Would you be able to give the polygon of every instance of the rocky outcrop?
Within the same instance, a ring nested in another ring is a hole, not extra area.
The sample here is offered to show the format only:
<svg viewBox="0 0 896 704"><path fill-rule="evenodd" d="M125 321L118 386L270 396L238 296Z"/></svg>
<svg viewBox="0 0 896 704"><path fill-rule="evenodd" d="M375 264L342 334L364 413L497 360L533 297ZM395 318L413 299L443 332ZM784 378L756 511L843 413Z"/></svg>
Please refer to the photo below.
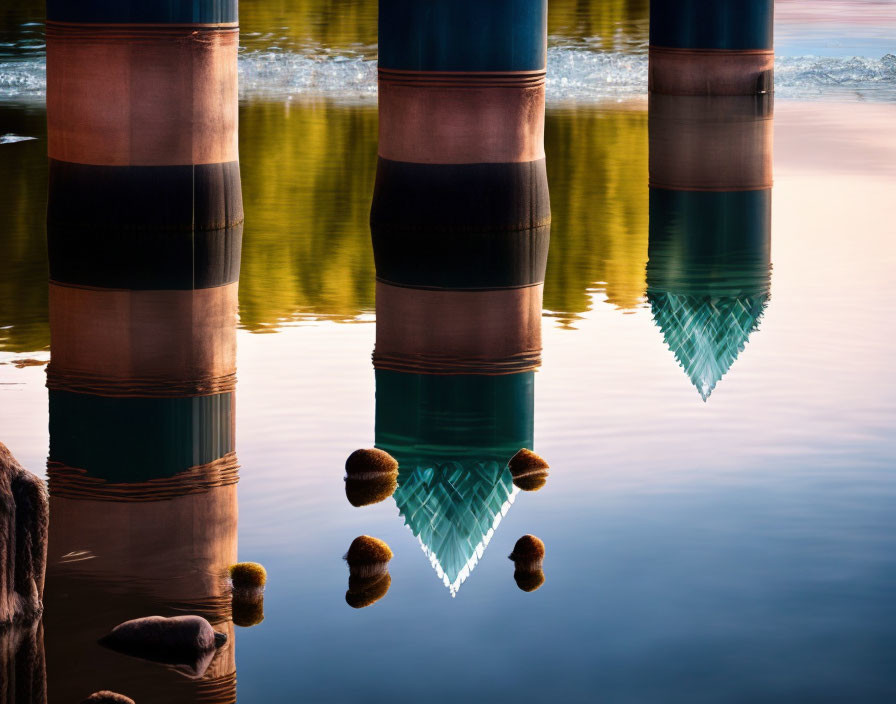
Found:
<svg viewBox="0 0 896 704"><path fill-rule="evenodd" d="M23 468L4 445L0 442L0 628L14 622L31 621L41 613L46 564L49 515L47 491L43 481Z"/></svg>

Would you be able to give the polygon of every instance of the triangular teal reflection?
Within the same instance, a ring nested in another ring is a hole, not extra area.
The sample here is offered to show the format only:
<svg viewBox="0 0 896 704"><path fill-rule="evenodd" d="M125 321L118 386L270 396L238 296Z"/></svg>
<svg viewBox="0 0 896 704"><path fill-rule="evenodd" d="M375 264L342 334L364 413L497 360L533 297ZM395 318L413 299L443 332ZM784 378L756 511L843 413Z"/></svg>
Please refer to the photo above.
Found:
<svg viewBox="0 0 896 704"><path fill-rule="evenodd" d="M666 343L702 397L706 401L719 381L728 371L748 341L750 334L756 330L768 300L768 295L729 297L703 297L665 292L648 295L655 322L662 332Z"/></svg>
<svg viewBox="0 0 896 704"><path fill-rule="evenodd" d="M416 537L436 572L453 597L478 563L500 522L508 511L518 491L506 466L501 466L496 462L475 462L465 466L454 460L435 466L417 466L410 470L400 470L398 489L394 495L401 516Z"/></svg>

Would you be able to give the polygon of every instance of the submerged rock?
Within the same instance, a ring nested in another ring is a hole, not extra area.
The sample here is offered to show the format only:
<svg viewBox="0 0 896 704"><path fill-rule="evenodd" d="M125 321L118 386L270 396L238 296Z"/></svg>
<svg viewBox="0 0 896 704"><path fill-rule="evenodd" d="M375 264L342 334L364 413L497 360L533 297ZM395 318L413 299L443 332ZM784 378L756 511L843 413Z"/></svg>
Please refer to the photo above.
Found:
<svg viewBox="0 0 896 704"><path fill-rule="evenodd" d="M197 615L171 617L152 616L131 620L118 625L106 636L100 640L100 644L117 652L147 660L172 665L190 677L201 677L214 657L217 649L226 643L227 637L225 633L216 632L207 620Z"/></svg>
<svg viewBox="0 0 896 704"><path fill-rule="evenodd" d="M545 485L549 474L549 465L542 457L527 449L523 448L516 453L507 464L513 478L513 483L523 491L537 491Z"/></svg>
<svg viewBox="0 0 896 704"><path fill-rule="evenodd" d="M267 576L265 568L260 563L244 562L233 565L230 569L230 576L233 587L232 600L232 616L234 624L241 627L250 627L262 622L264 618L264 592Z"/></svg>
<svg viewBox="0 0 896 704"><path fill-rule="evenodd" d="M365 535L356 538L351 544L344 558L348 564L351 576L360 577L370 577L382 574L387 570L388 563L392 558L393 554L390 548L384 541Z"/></svg>
<svg viewBox="0 0 896 704"><path fill-rule="evenodd" d="M345 596L346 603L353 608L360 609L371 605L383 598L389 590L391 585L391 575L387 572L381 575L367 578L355 577L349 577L349 588Z"/></svg>
<svg viewBox="0 0 896 704"><path fill-rule="evenodd" d="M252 562L241 562L230 567L230 575L231 581L235 590L259 589L263 589L266 584L267 575L265 569L261 564Z"/></svg>
<svg viewBox="0 0 896 704"><path fill-rule="evenodd" d="M388 572L388 564L394 554L384 541L363 534L354 540L344 558L348 564L350 572L348 590L345 597L347 604L355 608L363 608L371 605L385 596L391 585L391 577Z"/></svg>
<svg viewBox="0 0 896 704"><path fill-rule="evenodd" d="M536 590L542 586L545 580L544 572L541 570L530 572L515 570L514 575L514 579L519 589L525 592L531 592Z"/></svg>
<svg viewBox="0 0 896 704"><path fill-rule="evenodd" d="M6 624L0 628L0 702L7 704L46 704L46 666L43 641L43 632L41 620L37 618L26 624L22 623Z"/></svg>
<svg viewBox="0 0 896 704"><path fill-rule="evenodd" d="M4 445L0 442L0 572L0 625L32 619L41 614L45 572L49 515L47 491L43 481L23 468Z"/></svg>
<svg viewBox="0 0 896 704"><path fill-rule="evenodd" d="M542 567L545 554L545 547L543 542L535 536L528 534L520 538L516 543L512 552L509 557L514 563L515 567L514 578L519 588L527 592L534 591L544 584L545 579Z"/></svg>
<svg viewBox="0 0 896 704"><path fill-rule="evenodd" d="M262 594L255 598L239 595L241 594L235 591L232 602L232 615L233 623L237 626L245 628L251 627L260 624L264 619L264 599Z"/></svg>
<svg viewBox="0 0 896 704"><path fill-rule="evenodd" d="M345 483L346 497L353 506L358 507L379 503L392 495L397 488L398 462L389 454L376 448L356 450L347 458L345 468L346 472Z"/></svg>
<svg viewBox="0 0 896 704"><path fill-rule="evenodd" d="M81 702L81 704L135 704L134 700L124 695L109 691L104 690L92 694Z"/></svg>

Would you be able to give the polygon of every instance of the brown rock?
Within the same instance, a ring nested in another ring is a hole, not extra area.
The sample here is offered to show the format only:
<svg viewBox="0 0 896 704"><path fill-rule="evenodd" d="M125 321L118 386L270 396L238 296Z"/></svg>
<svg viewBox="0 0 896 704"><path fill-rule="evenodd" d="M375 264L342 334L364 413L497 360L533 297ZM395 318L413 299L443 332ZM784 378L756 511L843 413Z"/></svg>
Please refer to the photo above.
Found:
<svg viewBox="0 0 896 704"><path fill-rule="evenodd" d="M227 641L227 634L216 632L208 621L200 616L189 615L173 617L152 616L131 620L118 625L106 636L100 640L101 645L124 654L156 662L173 665L190 677L201 677L214 657L217 648Z"/></svg>
<svg viewBox="0 0 896 704"><path fill-rule="evenodd" d="M385 475L398 474L398 462L388 453L379 449L371 448L369 449L360 449L353 452L346 461L345 468L347 478L363 479L371 475Z"/></svg>
<svg viewBox="0 0 896 704"><path fill-rule="evenodd" d="M121 694L104 690L92 694L81 702L81 704L135 704L134 700Z"/></svg>
<svg viewBox="0 0 896 704"><path fill-rule="evenodd" d="M525 448L518 451L507 464L513 478L513 483L523 491L537 491L545 485L549 474L549 466L545 460L533 452Z"/></svg>
<svg viewBox="0 0 896 704"><path fill-rule="evenodd" d="M544 572L540 570L530 572L517 570L514 573L514 578L518 587L525 592L531 592L536 590L541 587L545 580Z"/></svg>
<svg viewBox="0 0 896 704"><path fill-rule="evenodd" d="M389 561L392 559L393 553L387 544L383 541L369 536L363 535L356 538L351 544L348 551L344 557L348 564L351 575L359 577L371 577L385 572Z"/></svg>
<svg viewBox="0 0 896 704"><path fill-rule="evenodd" d="M391 577L387 571L379 576L368 578L360 578L350 577L348 590L345 595L346 603L353 608L359 609L364 608L373 604L385 596L391 585Z"/></svg>
<svg viewBox="0 0 896 704"><path fill-rule="evenodd" d="M49 515L47 491L43 481L23 468L4 445L0 442L0 572L0 625L34 618L41 613L45 573Z"/></svg>

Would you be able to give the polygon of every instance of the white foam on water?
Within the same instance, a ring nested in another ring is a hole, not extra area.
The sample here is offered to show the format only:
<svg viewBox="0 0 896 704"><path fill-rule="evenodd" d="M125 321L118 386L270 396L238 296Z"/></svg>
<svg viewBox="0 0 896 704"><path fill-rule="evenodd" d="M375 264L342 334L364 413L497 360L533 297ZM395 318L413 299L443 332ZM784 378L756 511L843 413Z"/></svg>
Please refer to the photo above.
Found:
<svg viewBox="0 0 896 704"><path fill-rule="evenodd" d="M376 99L376 61L365 54L339 54L331 52L296 52L267 49L241 52L239 59L240 97L244 100L288 100L306 97L321 97L353 102L370 102ZM647 57L645 53L600 52L578 46L561 46L548 49L547 103L569 102L589 103L643 95L647 85ZM896 55L888 54L879 59L864 57L778 57L776 61L775 90L778 97L795 98L858 96L867 99L896 101ZM43 56L0 61L0 102L38 102L44 99L46 75Z"/></svg>
<svg viewBox="0 0 896 704"><path fill-rule="evenodd" d="M18 142L35 140L37 138L34 137L18 135L11 133L7 133L0 136L0 145L5 144L16 143Z"/></svg>

